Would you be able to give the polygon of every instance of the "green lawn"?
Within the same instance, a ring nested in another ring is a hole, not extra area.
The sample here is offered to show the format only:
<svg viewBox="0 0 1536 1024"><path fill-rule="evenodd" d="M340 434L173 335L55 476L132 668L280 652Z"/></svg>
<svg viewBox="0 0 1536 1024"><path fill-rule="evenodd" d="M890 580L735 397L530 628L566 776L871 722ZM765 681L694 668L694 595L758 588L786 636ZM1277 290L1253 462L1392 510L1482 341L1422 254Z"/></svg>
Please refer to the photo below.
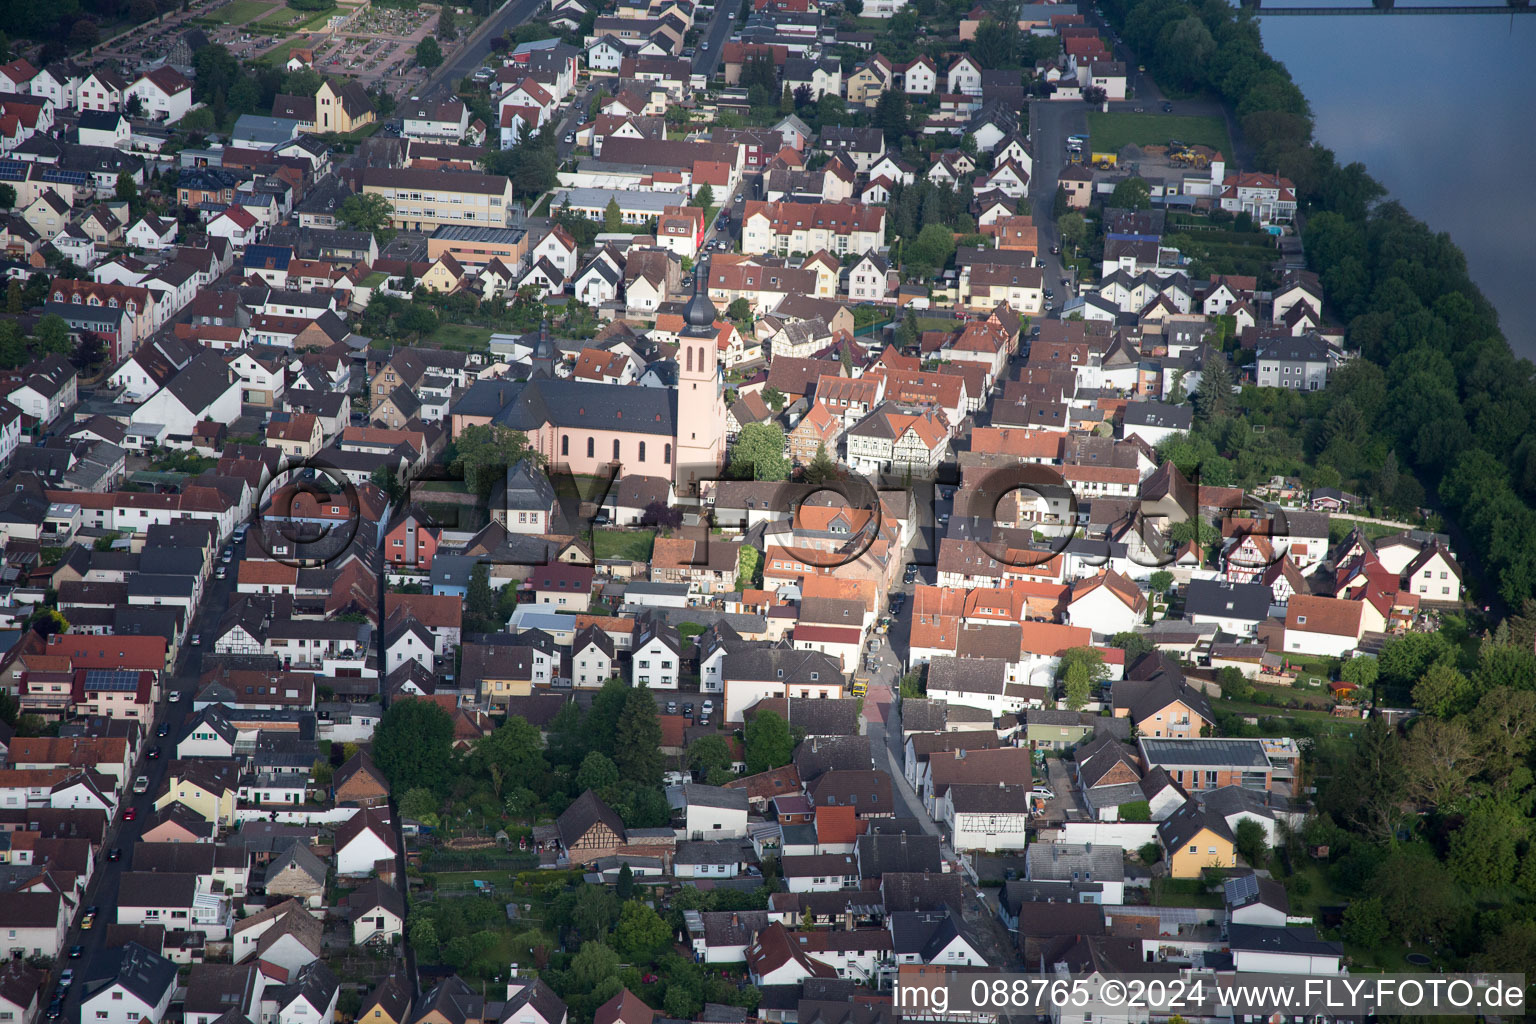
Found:
<svg viewBox="0 0 1536 1024"><path fill-rule="evenodd" d="M235 0L211 13L206 20L214 24L241 25L273 9L273 4L261 0Z"/></svg>
<svg viewBox="0 0 1536 1024"><path fill-rule="evenodd" d="M415 482L413 486L416 490L431 492L458 493L467 493L467 487L463 481L445 480L427 480Z"/></svg>
<svg viewBox="0 0 1536 1024"><path fill-rule="evenodd" d="M251 62L256 64L281 66L286 63L290 49L298 47L302 47L305 42L305 36L295 35L283 40L269 49L266 53Z"/></svg>
<svg viewBox="0 0 1536 1024"><path fill-rule="evenodd" d="M1205 145L1231 157L1233 149L1223 121L1215 117L1166 115L1149 113L1105 112L1089 112L1088 119L1091 152L1117 152L1127 145L1165 145L1173 139L1188 145Z"/></svg>
<svg viewBox="0 0 1536 1024"><path fill-rule="evenodd" d="M338 13L335 8L319 12L296 11L285 7L279 7L275 12L255 23L253 27L269 31L309 31L323 26L330 18ZM253 2L251 0L236 0L237 3Z"/></svg>
<svg viewBox="0 0 1536 1024"><path fill-rule="evenodd" d="M1219 908L1223 906L1223 896L1208 890L1202 879L1174 879L1163 876L1155 876L1152 881L1153 905L1188 907Z"/></svg>
<svg viewBox="0 0 1536 1024"><path fill-rule="evenodd" d="M593 534L594 555L597 559L614 558L622 558L634 561L648 561L651 556L655 534L653 530L621 529L594 529Z"/></svg>
<svg viewBox="0 0 1536 1024"><path fill-rule="evenodd" d="M440 348L464 351L483 351L488 349L489 340L493 332L490 328L459 324L443 323L429 337Z"/></svg>

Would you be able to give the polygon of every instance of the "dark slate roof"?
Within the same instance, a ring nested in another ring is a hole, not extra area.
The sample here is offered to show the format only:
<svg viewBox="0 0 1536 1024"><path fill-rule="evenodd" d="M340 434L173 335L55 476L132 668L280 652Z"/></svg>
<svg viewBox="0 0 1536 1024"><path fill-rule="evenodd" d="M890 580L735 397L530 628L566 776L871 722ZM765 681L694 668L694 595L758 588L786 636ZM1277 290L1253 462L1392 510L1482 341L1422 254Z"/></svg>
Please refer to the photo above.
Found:
<svg viewBox="0 0 1536 1024"><path fill-rule="evenodd" d="M131 941L119 947L103 949L92 962L83 985L84 998L88 998L105 988L117 984L149 1005L156 1006L176 981L177 967L173 962L153 952L137 942Z"/></svg>
<svg viewBox="0 0 1536 1024"><path fill-rule="evenodd" d="M495 422L523 431L534 431L549 423L560 428L591 430L611 430L672 436L676 435L677 393L672 389L636 387L566 379L539 377L524 383L504 386L506 401L494 411Z"/></svg>
<svg viewBox="0 0 1536 1024"><path fill-rule="evenodd" d="M863 835L856 841L861 878L879 878L888 872L937 872L943 867L940 836L905 832L897 834Z"/></svg>

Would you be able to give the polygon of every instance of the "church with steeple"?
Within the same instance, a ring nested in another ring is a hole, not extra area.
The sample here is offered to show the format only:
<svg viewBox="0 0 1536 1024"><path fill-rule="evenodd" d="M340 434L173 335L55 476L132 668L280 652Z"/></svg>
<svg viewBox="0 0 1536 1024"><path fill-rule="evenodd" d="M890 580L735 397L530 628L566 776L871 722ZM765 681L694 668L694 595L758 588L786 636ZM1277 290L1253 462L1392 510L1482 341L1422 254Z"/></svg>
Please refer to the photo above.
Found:
<svg viewBox="0 0 1536 1024"><path fill-rule="evenodd" d="M679 334L677 395L679 472L673 479L679 495L697 496L699 481L716 479L724 464L726 417L723 376L719 350L719 330L714 326L718 312L704 290L709 268L707 263L695 269L695 292L684 312L685 327Z"/></svg>
<svg viewBox="0 0 1536 1024"><path fill-rule="evenodd" d="M678 381L676 388L640 387L554 377L555 349L544 326L534 346L529 380L485 379L473 384L451 411L454 436L467 425L500 424L527 434L531 445L544 455L551 469L565 469L574 474L603 475L616 469L619 474L670 478L680 499L697 499L724 467L726 411L716 309L703 290L708 267L695 269L696 290L686 309L677 353Z"/></svg>

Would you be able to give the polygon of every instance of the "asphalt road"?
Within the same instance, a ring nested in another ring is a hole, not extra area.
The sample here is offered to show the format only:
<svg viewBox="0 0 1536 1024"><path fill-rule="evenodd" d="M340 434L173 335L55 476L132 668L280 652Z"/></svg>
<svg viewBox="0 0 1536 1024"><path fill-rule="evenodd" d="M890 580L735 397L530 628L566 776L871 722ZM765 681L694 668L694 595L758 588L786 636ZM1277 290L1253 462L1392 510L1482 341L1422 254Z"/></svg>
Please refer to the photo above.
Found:
<svg viewBox="0 0 1536 1024"><path fill-rule="evenodd" d="M1069 135L1086 133L1088 104L1061 101L1033 100L1030 106L1030 134L1033 153L1032 212L1038 231L1041 250L1038 257L1041 262L1044 284L1057 292L1055 305L1058 310L1067 296L1067 289L1061 285L1064 274L1059 256L1051 254L1050 249L1061 244L1053 213L1053 205L1060 174L1067 164L1066 140Z"/></svg>
<svg viewBox="0 0 1536 1024"><path fill-rule="evenodd" d="M461 80L485 64L490 53L490 40L529 21L541 8L543 0L509 0L472 32L468 41L427 80L415 95L428 98L453 96Z"/></svg>
<svg viewBox="0 0 1536 1024"><path fill-rule="evenodd" d="M167 763L174 757L176 742L191 715L191 699L201 672L201 647L186 645L170 677L162 683L162 698L155 709L156 717L137 763L129 770L129 783L118 816L110 822L102 846L102 858L81 901L82 908L65 935L58 968L74 968L75 980L65 997L62 1020L73 1024L79 1020L79 1006L86 969L105 947L106 928L115 921L117 895L122 872L132 869L133 849L153 810L155 796L164 781ZM210 632L227 607L235 582L232 573L225 580L209 579L189 636ZM93 928L81 929L86 907L99 907ZM132 792L132 783L140 774L148 777L148 789L140 795ZM81 957L69 958L69 948L78 944L84 948ZM121 814L130 806L136 810L136 820L126 821ZM121 850L121 860L108 860L108 850ZM149 751L158 746L162 753L158 758L149 758ZM166 699L173 690L181 695L175 703ZM160 726L165 726L166 736L157 735Z"/></svg>
<svg viewBox="0 0 1536 1024"><path fill-rule="evenodd" d="M713 78L719 67L722 57L724 43L728 40L739 7L730 0L717 0L713 16L702 34L696 49L693 65L695 73L704 75L706 80Z"/></svg>

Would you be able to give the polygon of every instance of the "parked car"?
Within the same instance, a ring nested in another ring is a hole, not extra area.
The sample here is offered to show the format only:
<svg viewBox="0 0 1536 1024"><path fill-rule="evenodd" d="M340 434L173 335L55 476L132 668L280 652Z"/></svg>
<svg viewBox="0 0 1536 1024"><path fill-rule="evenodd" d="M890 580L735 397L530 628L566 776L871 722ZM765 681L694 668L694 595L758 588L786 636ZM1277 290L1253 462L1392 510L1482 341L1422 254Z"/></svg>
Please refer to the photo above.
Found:
<svg viewBox="0 0 1536 1024"><path fill-rule="evenodd" d="M148 757L151 759L156 759L160 758L162 751L160 745L156 745L151 747L148 753Z"/></svg>
<svg viewBox="0 0 1536 1024"><path fill-rule="evenodd" d="M564 137L564 142L568 144L574 144L576 141L576 134L573 132L568 132Z"/></svg>
<svg viewBox="0 0 1536 1024"><path fill-rule="evenodd" d="M692 718L695 710L695 704L691 702L685 702L682 707L683 713L686 717Z"/></svg>
<svg viewBox="0 0 1536 1024"><path fill-rule="evenodd" d="M84 953L84 946L77 944L70 947L69 954L69 958L74 959L78 959L82 957Z"/></svg>
<svg viewBox="0 0 1536 1024"><path fill-rule="evenodd" d="M60 989L67 989L72 985L74 974L73 968L65 968L60 976L59 983Z"/></svg>
<svg viewBox="0 0 1536 1024"><path fill-rule="evenodd" d="M666 705L666 714L671 715L676 715L678 711L678 704L674 701L668 701Z"/></svg>
<svg viewBox="0 0 1536 1024"><path fill-rule="evenodd" d="M131 821L136 819L137 815L137 808L131 806L125 809L123 816L124 821Z"/></svg>
<svg viewBox="0 0 1536 1024"><path fill-rule="evenodd" d="M120 848L110 848L107 854L107 860L114 862L121 860L122 852Z"/></svg>

